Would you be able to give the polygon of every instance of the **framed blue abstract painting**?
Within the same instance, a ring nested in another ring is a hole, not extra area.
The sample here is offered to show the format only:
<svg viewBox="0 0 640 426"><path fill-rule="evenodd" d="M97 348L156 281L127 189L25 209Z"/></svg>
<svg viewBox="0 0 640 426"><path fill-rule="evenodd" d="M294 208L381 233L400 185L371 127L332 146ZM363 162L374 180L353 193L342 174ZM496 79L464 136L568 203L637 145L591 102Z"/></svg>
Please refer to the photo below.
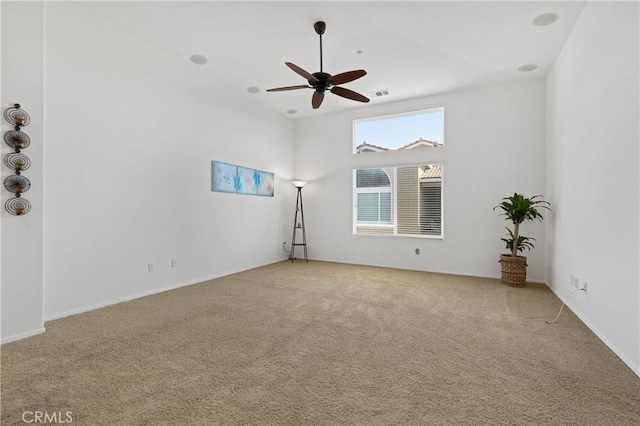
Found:
<svg viewBox="0 0 640 426"><path fill-rule="evenodd" d="M237 166L232 164L216 161L212 161L212 191L221 192L228 192L232 193L236 192L236 186Z"/></svg>
<svg viewBox="0 0 640 426"><path fill-rule="evenodd" d="M212 191L274 197L274 173L263 171L214 160L212 163Z"/></svg>
<svg viewBox="0 0 640 426"><path fill-rule="evenodd" d="M255 171L260 175L258 176L260 184L257 187L257 195L265 196L269 196L273 197L274 193L274 174L269 172L261 171Z"/></svg>

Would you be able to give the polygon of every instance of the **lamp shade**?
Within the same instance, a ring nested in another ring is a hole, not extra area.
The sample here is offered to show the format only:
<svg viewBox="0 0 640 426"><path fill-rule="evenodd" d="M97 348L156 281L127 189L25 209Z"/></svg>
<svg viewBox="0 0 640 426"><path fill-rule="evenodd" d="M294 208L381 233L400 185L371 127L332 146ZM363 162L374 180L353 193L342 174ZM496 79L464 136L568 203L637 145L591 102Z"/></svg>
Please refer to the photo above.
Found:
<svg viewBox="0 0 640 426"><path fill-rule="evenodd" d="M297 188L301 188L305 186L307 182L306 181L298 180L293 180L292 182Z"/></svg>

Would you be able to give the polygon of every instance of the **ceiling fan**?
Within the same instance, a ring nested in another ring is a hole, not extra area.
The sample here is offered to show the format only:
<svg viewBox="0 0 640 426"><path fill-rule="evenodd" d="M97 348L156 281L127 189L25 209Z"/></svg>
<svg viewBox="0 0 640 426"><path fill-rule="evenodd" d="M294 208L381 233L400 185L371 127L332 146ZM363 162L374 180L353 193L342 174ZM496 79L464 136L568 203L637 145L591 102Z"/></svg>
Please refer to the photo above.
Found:
<svg viewBox="0 0 640 426"><path fill-rule="evenodd" d="M290 62L284 62L288 67L308 81L307 85L288 86L265 90L268 92L272 92L293 90L310 88L315 90L312 97L312 107L315 109L319 108L324 98L324 93L328 90L332 93L345 98L365 103L370 102L368 98L358 93L340 86L339 85L353 81L366 75L366 70L355 70L333 75L323 72L322 51L322 36L326 29L326 25L324 21L319 21L314 24L314 28L316 32L320 37L320 71L312 74Z"/></svg>

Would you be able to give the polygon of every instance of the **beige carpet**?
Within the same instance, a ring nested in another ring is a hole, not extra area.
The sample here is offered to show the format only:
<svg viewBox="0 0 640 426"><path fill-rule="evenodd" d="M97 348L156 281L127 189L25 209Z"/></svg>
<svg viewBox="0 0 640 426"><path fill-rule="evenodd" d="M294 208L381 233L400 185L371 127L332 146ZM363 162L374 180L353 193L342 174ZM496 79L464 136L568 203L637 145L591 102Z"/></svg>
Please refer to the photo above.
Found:
<svg viewBox="0 0 640 426"><path fill-rule="evenodd" d="M548 325L543 321L553 319L561 303L544 285L530 285L523 289L509 288L493 280L329 263L284 262L48 323L46 334L2 346L2 425L21 424L24 411L72 412L74 425L290 425L640 425L640 380L566 308L557 324Z"/></svg>

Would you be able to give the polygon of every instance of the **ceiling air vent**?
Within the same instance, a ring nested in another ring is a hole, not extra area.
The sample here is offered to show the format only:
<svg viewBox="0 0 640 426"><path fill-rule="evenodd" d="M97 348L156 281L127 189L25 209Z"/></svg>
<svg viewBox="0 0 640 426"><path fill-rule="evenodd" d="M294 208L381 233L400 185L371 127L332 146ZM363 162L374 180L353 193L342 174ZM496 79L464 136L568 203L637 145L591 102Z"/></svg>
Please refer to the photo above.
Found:
<svg viewBox="0 0 640 426"><path fill-rule="evenodd" d="M389 89L379 89L381 90L377 90L370 92L368 92L369 97L380 97L389 95Z"/></svg>

